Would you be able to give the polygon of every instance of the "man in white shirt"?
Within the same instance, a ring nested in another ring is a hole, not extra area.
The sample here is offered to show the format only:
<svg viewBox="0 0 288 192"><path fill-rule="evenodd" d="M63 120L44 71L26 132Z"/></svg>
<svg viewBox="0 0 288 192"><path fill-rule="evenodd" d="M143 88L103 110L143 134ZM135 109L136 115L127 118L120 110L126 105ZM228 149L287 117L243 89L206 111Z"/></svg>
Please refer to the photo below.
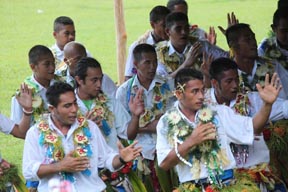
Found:
<svg viewBox="0 0 288 192"><path fill-rule="evenodd" d="M73 41L68 43L64 46L64 63L56 70L55 74L60 77L60 80L70 84L71 86L75 88L76 87L75 76L75 72L76 66L79 60L87 56L87 53L85 47L81 44L77 42ZM102 89L104 93L112 97L114 97L116 93L117 87L110 77L108 75L104 74L103 73L102 85Z"/></svg>
<svg viewBox="0 0 288 192"><path fill-rule="evenodd" d="M51 50L55 58L56 69L58 69L58 68L63 61L64 59L64 55L63 51L64 47L68 42L75 41L76 37L76 32L73 20L69 17L65 16L59 16L61 17L57 17L54 21L53 31L53 35L56 41L54 45L51 48ZM91 57L91 55L87 50L87 56Z"/></svg>
<svg viewBox="0 0 288 192"><path fill-rule="evenodd" d="M138 117L142 112L144 107L138 106L133 106L133 111L131 111L133 114L132 119L126 110L122 105L120 101L102 91L102 80L104 76L102 72L101 66L99 62L92 58L82 58L78 63L75 72L75 78L77 82L77 86L75 90L79 110L82 115L85 115L96 123L100 129L109 146L115 150L117 149L117 142L119 138L126 140L131 137L129 134L127 136L127 130L136 129L138 125Z"/></svg>
<svg viewBox="0 0 288 192"><path fill-rule="evenodd" d="M180 188L191 184L194 187L202 189L203 186L211 185L219 189L223 186L224 181L233 177L232 169L236 164L229 144L232 142L239 144L252 144L254 138L254 134L260 134L269 116L273 103L277 97L280 89L275 74L272 78L272 83L269 82L269 77L267 76L264 89L258 84L259 93L263 99L264 103L260 111L253 118L237 115L229 108L223 105L210 105L204 106L204 90L203 77L201 73L193 69L182 69L177 74L175 78L176 94L178 101L177 105L163 115L159 121L157 127L157 142L156 146L158 158L158 162L161 168L167 170L175 166L181 183Z"/></svg>
<svg viewBox="0 0 288 192"><path fill-rule="evenodd" d="M158 42L169 39L165 31L165 17L171 12L164 6L155 6L150 12L150 24L153 30L149 30L138 39L137 41L133 42L129 48L129 50L126 62L125 71L125 79L127 80L137 73L137 71L133 63L134 62L133 55L133 51L135 47L139 44L144 43L150 44L154 46L158 43Z"/></svg>
<svg viewBox="0 0 288 192"><path fill-rule="evenodd" d="M53 178L67 180L72 183L72 192L81 191L96 192L105 190L106 186L98 175L98 167L106 167L112 170L118 169L127 162L131 161L140 154L141 148L134 147L136 143L124 148L119 145L119 154L111 149L106 143L97 125L91 121L80 115L77 115L78 107L73 88L68 84L60 82L55 84L48 89L46 94L49 105L50 116L41 118L41 120L28 131L25 142L23 156L23 174L26 179L40 181L38 188L38 192L47 191L48 187L48 181Z"/></svg>

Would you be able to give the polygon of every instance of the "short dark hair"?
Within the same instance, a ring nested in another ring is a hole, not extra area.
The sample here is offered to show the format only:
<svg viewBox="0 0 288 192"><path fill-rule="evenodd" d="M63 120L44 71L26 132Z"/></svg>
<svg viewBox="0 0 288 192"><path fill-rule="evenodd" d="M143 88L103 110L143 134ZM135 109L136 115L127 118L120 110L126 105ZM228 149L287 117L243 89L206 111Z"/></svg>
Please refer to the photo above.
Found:
<svg viewBox="0 0 288 192"><path fill-rule="evenodd" d="M141 61L142 57L142 53L154 53L156 56L156 52L155 49L152 45L144 43L142 44L138 44L133 50L133 56L134 60L138 62Z"/></svg>
<svg viewBox="0 0 288 192"><path fill-rule="evenodd" d="M173 12L169 14L166 17L166 28L169 28L167 29L171 28L174 24L176 22L183 21L187 21L185 22L189 23L188 16L185 14L181 12Z"/></svg>
<svg viewBox="0 0 288 192"><path fill-rule="evenodd" d="M288 7L280 7L282 8L278 8L275 12L273 16L273 26L276 27L279 25L280 19L283 19L288 20L288 10L287 12Z"/></svg>
<svg viewBox="0 0 288 192"><path fill-rule="evenodd" d="M188 5L186 1L184 0L168 0L167 5L166 5L168 9L172 12L174 11L174 7L177 5L186 5L184 6L188 7Z"/></svg>
<svg viewBox="0 0 288 192"><path fill-rule="evenodd" d="M101 66L99 62L95 59L90 57L85 57L87 58L83 58L79 60L76 66L75 75L76 76L78 76L80 80L85 80L85 79L87 75L87 71L89 67L92 68L100 68L101 70Z"/></svg>
<svg viewBox="0 0 288 192"><path fill-rule="evenodd" d="M55 83L47 89L46 96L48 103L53 106L56 107L58 106L60 100L60 96L65 93L68 92L73 92L74 94L74 88L70 85L67 83L61 82L57 82Z"/></svg>
<svg viewBox="0 0 288 192"><path fill-rule="evenodd" d="M37 65L39 61L39 59L41 56L50 54L53 58L53 54L49 48L45 46L41 45L36 45L32 47L29 51L28 56L29 60L29 64L32 64Z"/></svg>
<svg viewBox="0 0 288 192"><path fill-rule="evenodd" d="M150 22L156 22L154 23L161 21L162 19L166 19L165 18L170 12L168 8L164 6L158 5L160 6L155 6L150 12L149 17L150 15Z"/></svg>
<svg viewBox="0 0 288 192"><path fill-rule="evenodd" d="M217 79L215 80L220 81L222 76L222 73L229 70L236 70L237 72L238 67L235 61L234 61L231 59L222 57L215 60L211 63L209 71L210 77L212 79Z"/></svg>
<svg viewBox="0 0 288 192"><path fill-rule="evenodd" d="M248 29L251 30L250 27L250 25L248 24L242 23L238 23L240 24L236 24L231 26L227 29L225 34L227 43L229 47L231 47L235 46L238 41L238 40L241 35L241 34L243 31Z"/></svg>
<svg viewBox="0 0 288 192"><path fill-rule="evenodd" d="M59 32L61 24L62 25L74 25L74 24L73 20L69 17L65 16L61 16L57 17L54 21L54 32Z"/></svg>
<svg viewBox="0 0 288 192"><path fill-rule="evenodd" d="M195 69L191 68L184 68L180 70L179 70L176 75L174 81L176 88L178 84L183 85L187 83L188 81L193 80L202 80L203 82L203 74L199 71Z"/></svg>

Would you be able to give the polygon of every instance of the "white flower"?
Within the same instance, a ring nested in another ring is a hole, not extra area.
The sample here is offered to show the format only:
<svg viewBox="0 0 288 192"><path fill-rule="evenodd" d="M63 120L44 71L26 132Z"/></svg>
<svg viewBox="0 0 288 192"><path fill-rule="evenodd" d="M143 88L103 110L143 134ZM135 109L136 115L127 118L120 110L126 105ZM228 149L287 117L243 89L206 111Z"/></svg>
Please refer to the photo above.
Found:
<svg viewBox="0 0 288 192"><path fill-rule="evenodd" d="M174 124L174 125L178 123L181 119L180 115L176 112L171 112L168 117L171 123Z"/></svg>
<svg viewBox="0 0 288 192"><path fill-rule="evenodd" d="M259 76L265 76L266 74L269 70L268 66L264 64L264 65L259 66L256 70L256 75Z"/></svg>
<svg viewBox="0 0 288 192"><path fill-rule="evenodd" d="M213 113L211 109L207 108L202 108L199 112L198 116L200 121L205 122L211 121L213 117Z"/></svg>

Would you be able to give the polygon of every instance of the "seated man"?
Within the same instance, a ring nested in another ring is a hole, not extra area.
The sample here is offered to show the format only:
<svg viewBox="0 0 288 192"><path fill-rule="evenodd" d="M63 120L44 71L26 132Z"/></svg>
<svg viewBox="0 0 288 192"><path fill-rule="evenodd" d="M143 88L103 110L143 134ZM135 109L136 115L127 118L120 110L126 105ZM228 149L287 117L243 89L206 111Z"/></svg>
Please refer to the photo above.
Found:
<svg viewBox="0 0 288 192"><path fill-rule="evenodd" d="M280 8L275 11L273 18L273 23L271 27L275 35L275 36L270 37L263 40L258 47L258 55L264 57L271 58L269 59L277 60L287 71L288 69L288 37L287 39L288 33L288 16L287 7L285 8Z"/></svg>
<svg viewBox="0 0 288 192"><path fill-rule="evenodd" d="M157 74L164 76L170 75L171 77L175 77L177 71L183 68L191 68L199 69L202 62L202 54L206 53L210 55L215 59L219 57L228 57L228 53L216 46L211 44L205 40L201 40L195 37L189 37L189 28L188 17L184 13L178 12L174 12L167 15L166 20L166 32L169 37L169 41L164 41L158 44L156 48L159 65L157 69Z"/></svg>
<svg viewBox="0 0 288 192"><path fill-rule="evenodd" d="M215 60L211 63L210 70L211 83L214 87L206 90L205 97L205 103L210 104L223 104L230 107L237 113L246 116L254 116L259 110L263 102L258 92L241 93L239 89L239 80L237 64L233 60L226 58L220 58ZM275 173L267 167L270 160L269 150L264 139L263 134L259 135L256 135L252 145L239 145L232 143L230 144L239 172L252 176L246 178L264 188L275 191L283 187L281 179L275 177ZM273 121L288 118L288 100L277 98L272 107L272 110L268 121ZM255 176L261 173L263 173L263 177L256 178ZM275 187L274 180L277 185Z"/></svg>
<svg viewBox="0 0 288 192"><path fill-rule="evenodd" d="M107 145L97 125L93 122L80 115L77 115L78 107L73 87L65 83L59 82L48 88L46 95L49 105L50 115L41 118L39 122L29 129L25 140L23 156L23 174L25 179L34 180L40 180L38 188L38 192L43 192L48 190L48 181L53 178L66 180L72 183L72 192L81 191L103 191L106 187L104 183L98 176L98 167L106 167L112 170L118 169L127 162L131 161L135 158L140 155L141 148L134 147L137 142L125 148L119 144L119 154Z"/></svg>
<svg viewBox="0 0 288 192"><path fill-rule="evenodd" d="M142 165L149 168L151 172L141 166L137 167L148 191L160 191L158 190L168 191L172 189L171 182L163 183L159 181L164 181L168 176L167 172L163 172L157 165L155 169L154 165L156 158L155 154L156 138L156 126L160 117L171 106L170 97L172 97L172 86L160 77L156 75L157 63L157 58L155 50L153 46L148 44L139 44L133 49L134 63L137 70L137 75L123 83L117 90L116 98L120 100L126 110L131 112L131 117L135 119L135 115L130 108L129 102L137 97L137 92L142 89L142 95L139 95L143 98L145 107L145 112L139 116L137 122L138 126L129 128L127 130L130 134L128 139L137 139L139 142L139 146L143 147L142 155L144 159ZM159 179L155 176L160 172L164 173L160 175L165 178L165 179ZM138 161L142 161L142 159Z"/></svg>
<svg viewBox="0 0 288 192"><path fill-rule="evenodd" d="M42 45L36 45L30 49L29 54L28 53L30 67L33 73L33 74L25 79L24 83L28 85L32 92L32 96L33 104L32 103L33 110L27 111L22 108L16 99L16 97L12 97L11 112L11 118L15 123L19 123L23 115L24 114L29 115L31 120L30 121L30 127L39 119L41 115L48 112L48 107L46 97L45 95L48 87L56 82L54 73L55 71L55 60L52 53L50 49Z"/></svg>
<svg viewBox="0 0 288 192"><path fill-rule="evenodd" d="M239 144L246 144L251 145L254 139L254 133L257 134L261 133L270 113L273 104L276 99L281 87L278 86L276 75L273 76L270 84L268 74L263 88L258 84L259 93L264 101L261 109L253 118L237 115L229 107L222 105L204 105L204 90L203 77L201 73L193 69L182 69L176 74L175 81L176 89L175 93L178 100L177 104L163 115L160 119L157 125L157 142L156 146L157 152L158 162L161 168L167 170L175 166L181 183L180 187L180 191L205 190L207 186L210 188L222 189L226 183L233 178L233 169L236 164L231 151L230 144L232 142ZM233 191L233 184L229 191Z"/></svg>
<svg viewBox="0 0 288 192"><path fill-rule="evenodd" d="M70 84L71 86L75 88L76 87L75 76L75 72L76 66L79 60L87 56L87 53L85 47L81 44L77 42L73 41L68 43L64 46L64 63L61 67L56 70L55 74L60 77L60 80ZM110 96L114 97L116 93L117 87L114 82L110 79L110 77L105 74L103 74L102 85L103 89L102 89L104 93Z"/></svg>
<svg viewBox="0 0 288 192"><path fill-rule="evenodd" d="M137 71L133 63L133 51L135 47L139 44L144 43L155 45L159 42L168 39L168 37L165 31L165 17L171 12L164 6L155 6L150 12L150 24L153 30L149 30L130 46L127 58L125 69L125 78L126 80L130 78L134 75L135 75Z"/></svg>

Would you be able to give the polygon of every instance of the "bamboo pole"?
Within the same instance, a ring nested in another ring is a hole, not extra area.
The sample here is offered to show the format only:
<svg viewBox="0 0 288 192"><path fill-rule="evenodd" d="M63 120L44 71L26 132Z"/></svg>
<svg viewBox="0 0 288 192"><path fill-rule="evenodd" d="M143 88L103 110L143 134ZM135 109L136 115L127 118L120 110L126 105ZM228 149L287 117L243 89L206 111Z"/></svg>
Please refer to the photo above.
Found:
<svg viewBox="0 0 288 192"><path fill-rule="evenodd" d="M122 84L124 81L124 74L126 58L126 44L127 38L125 26L124 16L123 1L121 0L114 0L115 23L116 34L116 38L117 50L116 52L117 56L117 60L118 80L118 85Z"/></svg>

